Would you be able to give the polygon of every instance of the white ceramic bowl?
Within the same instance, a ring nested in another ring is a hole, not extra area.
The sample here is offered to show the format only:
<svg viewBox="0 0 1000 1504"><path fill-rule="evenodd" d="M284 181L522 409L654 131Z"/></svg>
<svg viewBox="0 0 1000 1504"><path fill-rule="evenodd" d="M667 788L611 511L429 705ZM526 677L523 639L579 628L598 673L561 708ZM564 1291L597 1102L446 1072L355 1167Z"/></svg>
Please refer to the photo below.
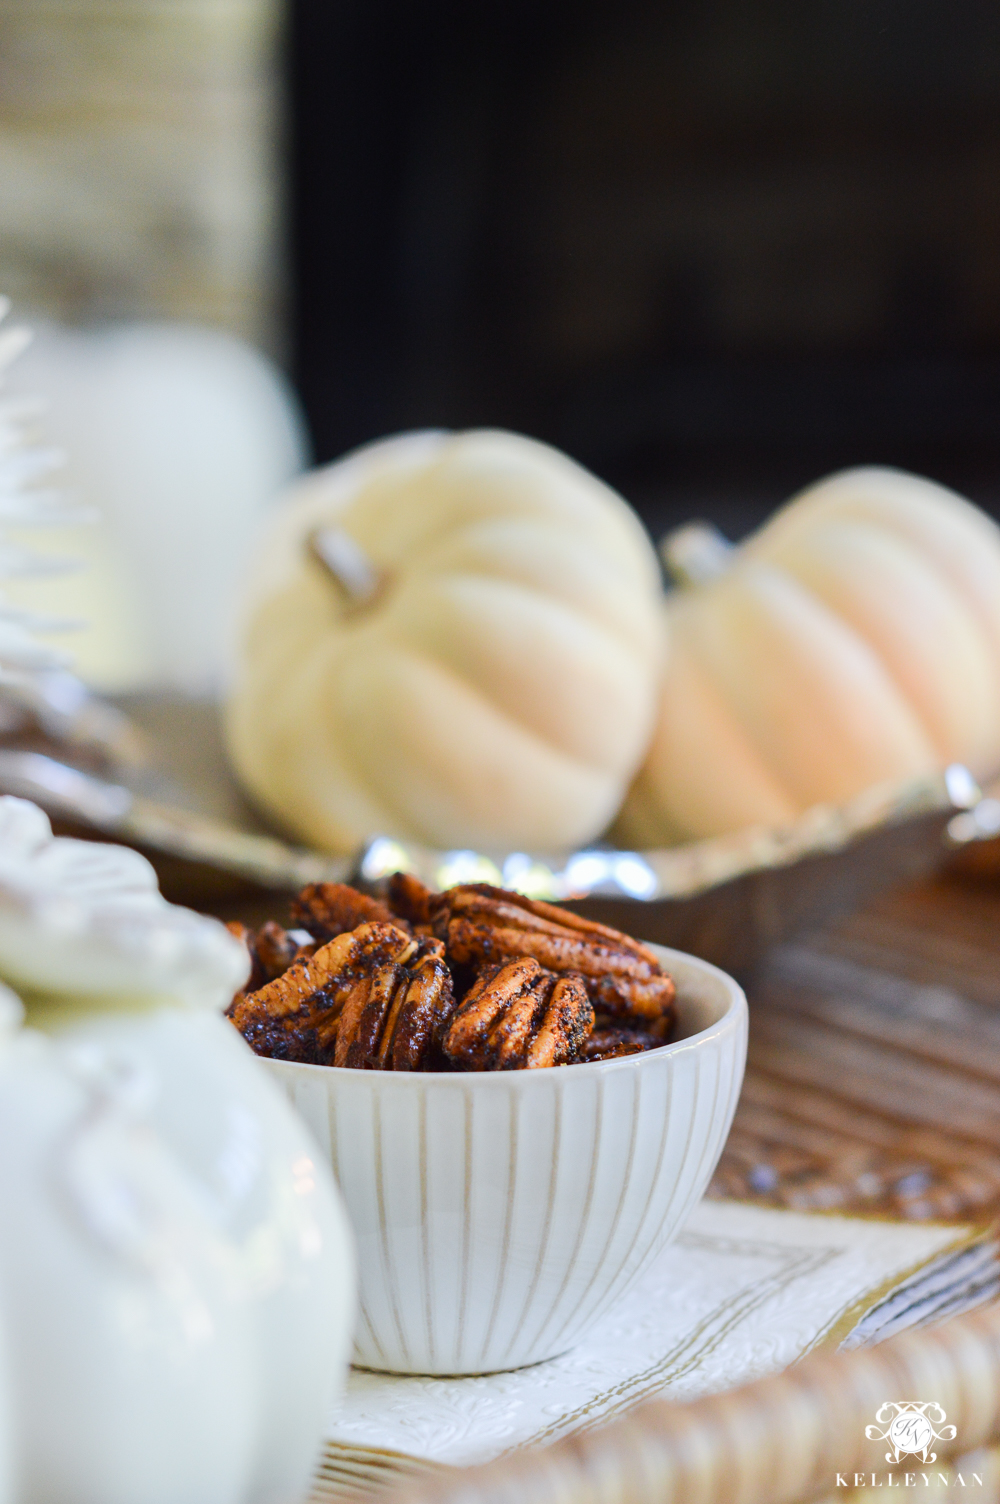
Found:
<svg viewBox="0 0 1000 1504"><path fill-rule="evenodd" d="M677 982L680 1038L657 1050L616 1060L551 1069L456 1074L373 1072L266 1061L329 1154L358 1243L361 1312L354 1360L367 1368L400 1373L469 1374L511 1369L564 1353L613 1304L677 1231L706 1188L725 1143L741 1086L746 1052L747 1009L743 991L726 973L683 952L653 947Z"/></svg>

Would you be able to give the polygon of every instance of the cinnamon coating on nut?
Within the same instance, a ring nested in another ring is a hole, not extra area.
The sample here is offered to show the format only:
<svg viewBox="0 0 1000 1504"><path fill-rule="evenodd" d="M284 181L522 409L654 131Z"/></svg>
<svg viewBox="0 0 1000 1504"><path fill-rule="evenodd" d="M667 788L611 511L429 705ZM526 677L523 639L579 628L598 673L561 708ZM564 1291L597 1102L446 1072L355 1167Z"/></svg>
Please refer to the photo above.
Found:
<svg viewBox="0 0 1000 1504"><path fill-rule="evenodd" d="M453 1009L452 977L445 963L440 941L422 941L406 967L396 962L385 963L354 988L343 1006L333 1064L351 1068L413 1071L430 1068L435 1059L436 1033Z"/></svg>
<svg viewBox="0 0 1000 1504"><path fill-rule="evenodd" d="M452 975L446 963L440 942L430 939L422 943L409 967L410 977L405 996L393 1023L391 1037L386 1033L386 1057L394 1070L432 1070L441 1067L439 1038L454 1009L454 993Z"/></svg>
<svg viewBox="0 0 1000 1504"><path fill-rule="evenodd" d="M541 967L532 957L524 957L485 970L454 1013L442 1038L442 1049L447 1059L460 1068L478 1070L530 1069L571 1063L580 1057L580 1048L593 1026L594 1012L582 978L571 974L559 977Z"/></svg>
<svg viewBox="0 0 1000 1504"><path fill-rule="evenodd" d="M651 950L622 933L549 904L484 884L457 885L434 898L429 905L435 931L444 941L451 961L479 968L530 955L547 970L561 974L572 972L582 975L594 1007L618 1021L628 1021L654 1034L661 1041L666 1038L673 1021L675 987Z"/></svg>

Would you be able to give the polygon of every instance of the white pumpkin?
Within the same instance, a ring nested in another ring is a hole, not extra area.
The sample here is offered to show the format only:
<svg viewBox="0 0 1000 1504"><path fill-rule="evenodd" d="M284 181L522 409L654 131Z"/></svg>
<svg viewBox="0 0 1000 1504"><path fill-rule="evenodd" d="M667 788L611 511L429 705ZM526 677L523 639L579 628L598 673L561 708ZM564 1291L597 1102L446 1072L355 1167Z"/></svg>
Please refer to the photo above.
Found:
<svg viewBox="0 0 1000 1504"><path fill-rule="evenodd" d="M247 592L240 656L228 708L228 740L233 762L251 795L287 828L311 844L346 853L377 833L445 846L559 848L590 839L612 818L643 755L654 716L659 652L660 568L636 516L617 495L562 454L529 439L500 431L407 434L372 445L298 483L262 540Z"/></svg>
<svg viewBox="0 0 1000 1504"><path fill-rule="evenodd" d="M813 804L841 802L876 784L920 774L959 760L983 777L1000 768L1000 529L970 502L927 480L886 468L862 468L835 474L798 495L737 550L706 528L682 529L664 544L668 561L683 584L667 598L671 651L653 743L618 824L620 838L641 847L724 833L752 824L785 824Z"/></svg>

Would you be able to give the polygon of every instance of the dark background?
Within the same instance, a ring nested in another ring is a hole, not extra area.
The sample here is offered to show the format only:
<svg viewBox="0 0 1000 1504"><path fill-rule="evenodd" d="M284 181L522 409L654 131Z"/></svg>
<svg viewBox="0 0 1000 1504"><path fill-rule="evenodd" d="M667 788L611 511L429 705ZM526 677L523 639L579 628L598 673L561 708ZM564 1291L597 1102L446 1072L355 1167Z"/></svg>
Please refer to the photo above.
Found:
<svg viewBox="0 0 1000 1504"><path fill-rule="evenodd" d="M656 531L691 514L708 515L738 536L797 487L840 465L879 461L923 471L1000 510L1000 4L995 0L704 0L683 4L572 0L294 0L289 39L295 370L321 461L365 440L411 426L493 424L521 430L560 445L621 489Z"/></svg>

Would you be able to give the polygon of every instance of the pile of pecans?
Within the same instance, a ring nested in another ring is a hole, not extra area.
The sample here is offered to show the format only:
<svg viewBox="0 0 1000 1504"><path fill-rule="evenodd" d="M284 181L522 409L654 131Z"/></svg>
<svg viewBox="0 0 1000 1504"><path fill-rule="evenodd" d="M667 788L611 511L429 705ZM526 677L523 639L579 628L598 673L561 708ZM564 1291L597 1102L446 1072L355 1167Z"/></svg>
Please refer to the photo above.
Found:
<svg viewBox="0 0 1000 1504"><path fill-rule="evenodd" d="M227 1014L257 1054L296 1062L366 1069L423 1071L524 1069L604 1060L652 1049L668 1040L674 1021L674 983L648 948L620 932L542 902L484 884L466 884L436 894L405 873L389 880L385 902L341 884L310 884L293 900L291 929L269 922L256 934L239 925L229 926L247 945L253 966L246 990L236 996Z"/></svg>

